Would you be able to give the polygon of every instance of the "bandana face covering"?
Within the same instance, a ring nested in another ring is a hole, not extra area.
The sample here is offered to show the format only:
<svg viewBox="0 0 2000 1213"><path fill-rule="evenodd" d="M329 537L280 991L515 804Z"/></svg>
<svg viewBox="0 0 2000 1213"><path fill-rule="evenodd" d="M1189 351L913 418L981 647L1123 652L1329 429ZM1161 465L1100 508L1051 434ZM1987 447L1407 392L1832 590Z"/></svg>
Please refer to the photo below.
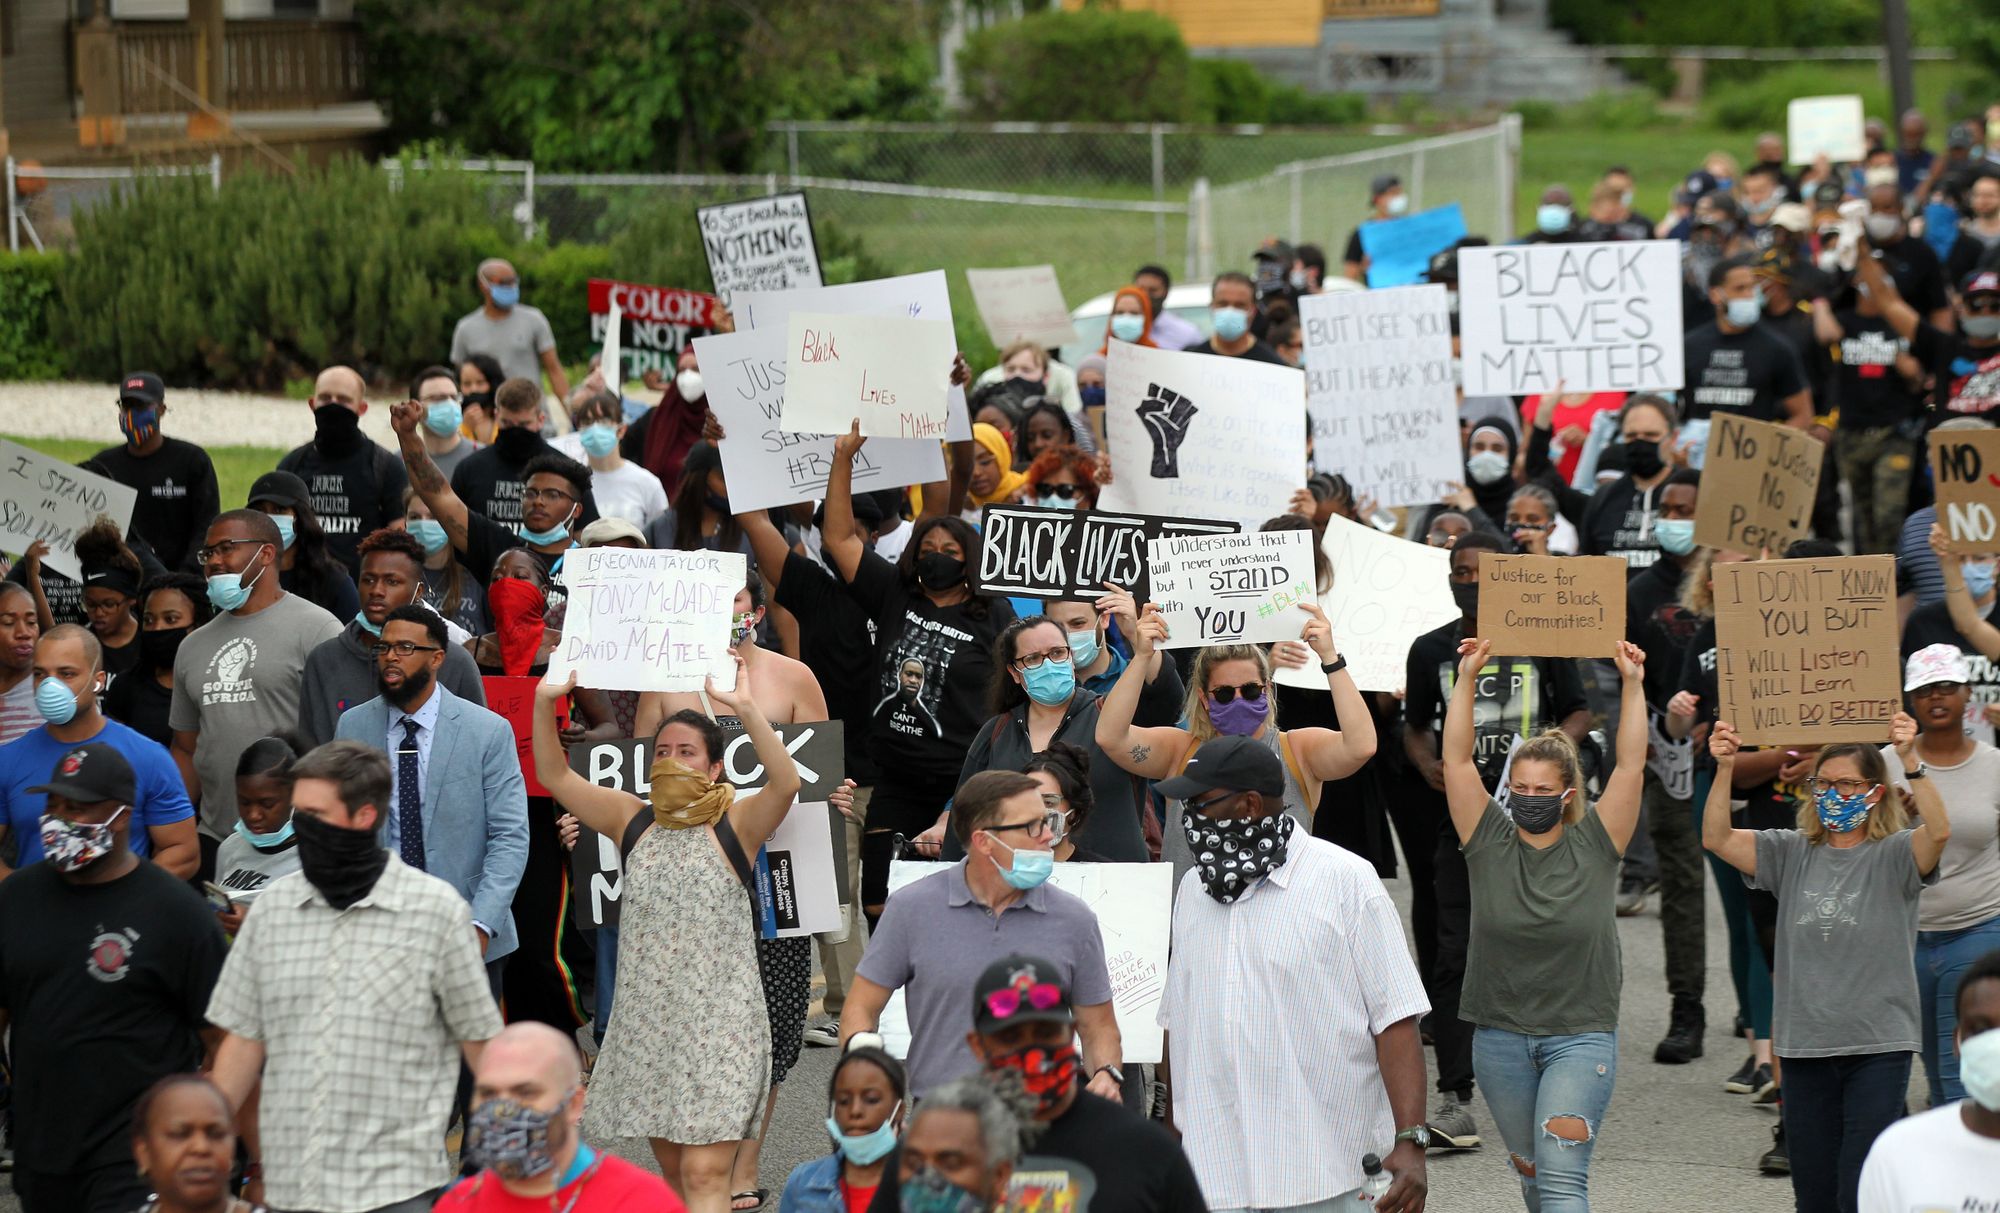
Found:
<svg viewBox="0 0 2000 1213"><path fill-rule="evenodd" d="M493 617L504 670L508 675L521 676L530 672L544 635L547 604L545 590L525 578L504 577L493 579L488 591L489 604Z"/></svg>
<svg viewBox="0 0 2000 1213"><path fill-rule="evenodd" d="M46 816L41 820L40 833L47 861L60 872L73 873L104 857L112 850L114 842L112 825L127 809L123 806L104 823L74 823L52 816Z"/></svg>
<svg viewBox="0 0 2000 1213"><path fill-rule="evenodd" d="M1048 1113L1069 1094L1075 1083L1080 1064L1080 1053L1073 1041L1059 1046L1031 1045L988 1059L989 1067L1015 1071L1020 1075L1027 1093L1036 1100L1038 1113Z"/></svg>
<svg viewBox="0 0 2000 1213"><path fill-rule="evenodd" d="M1183 812L1182 828L1194 856L1194 862L1205 890L1218 902L1227 905L1238 899L1264 876L1285 862L1289 840L1297 822L1283 810L1254 820L1216 821L1192 812Z"/></svg>
<svg viewBox="0 0 2000 1213"><path fill-rule="evenodd" d="M379 844L375 832L334 826L311 814L295 813L292 820L303 874L335 910L344 910L366 897L385 868L389 853Z"/></svg>
<svg viewBox="0 0 2000 1213"><path fill-rule="evenodd" d="M650 798L656 822L664 828L681 829L709 826L720 820L734 801L734 788L726 783L717 783L672 758L660 757L655 759L651 772Z"/></svg>
<svg viewBox="0 0 2000 1213"><path fill-rule="evenodd" d="M541 1175L555 1167L551 1129L571 1096L566 1094L553 1109L544 1112L501 1097L489 1100L472 1109L467 1126L466 1150L480 1166L492 1170L504 1180L525 1180Z"/></svg>

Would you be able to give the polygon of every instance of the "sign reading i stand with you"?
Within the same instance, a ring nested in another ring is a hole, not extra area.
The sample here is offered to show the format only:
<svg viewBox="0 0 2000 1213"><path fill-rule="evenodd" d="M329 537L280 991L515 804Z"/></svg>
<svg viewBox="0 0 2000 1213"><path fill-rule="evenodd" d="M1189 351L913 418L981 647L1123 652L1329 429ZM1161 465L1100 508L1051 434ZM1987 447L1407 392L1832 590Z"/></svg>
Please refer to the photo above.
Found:
<svg viewBox="0 0 2000 1213"><path fill-rule="evenodd" d="M1883 742L1902 703L1894 557L1883 555L1728 563L1713 566L1719 719L1730 722L1747 745Z"/></svg>
<svg viewBox="0 0 2000 1213"><path fill-rule="evenodd" d="M1679 241L1642 241L1594 244L1548 244L1464 248L1458 254L1464 390L1467 396L1524 395L1554 391L1559 383L1569 392L1679 390L1683 385L1682 281Z"/></svg>
<svg viewBox="0 0 2000 1213"><path fill-rule="evenodd" d="M804 193L792 193L697 208L698 222L716 293L727 303L733 304L738 291L781 291L822 285L822 274Z"/></svg>
<svg viewBox="0 0 2000 1213"><path fill-rule="evenodd" d="M79 582L83 576L74 548L75 538L103 516L115 523L121 535L127 533L137 498L134 488L83 470L43 453L0 439L0 551L23 556L36 541L47 542L49 551L42 561L47 568Z"/></svg>
<svg viewBox="0 0 2000 1213"><path fill-rule="evenodd" d="M1628 563L1617 557L1509 555L1487 552L1479 559L1478 637L1492 642L1494 653L1509 656L1612 657L1625 632Z"/></svg>
<svg viewBox="0 0 2000 1213"><path fill-rule="evenodd" d="M1458 453L1458 413L1446 290L1441 284L1309 295L1300 299L1308 411L1313 429L1315 462L1322 468L1341 470L1358 494L1390 507L1437 501L1448 490L1445 482L1463 479L1464 467Z"/></svg>
<svg viewBox="0 0 2000 1213"><path fill-rule="evenodd" d="M785 330L765 328L699 338L694 342L706 384L706 403L726 434L718 443L732 508L742 513L824 498L836 437L788 432L780 424L787 384ZM862 492L942 481L946 476L942 450L935 440L872 439L855 454L852 467L852 489Z"/></svg>
<svg viewBox="0 0 2000 1213"><path fill-rule="evenodd" d="M941 440L947 435L947 396L956 343L950 326L942 320L795 311L789 314L785 393L779 425L785 431L818 435L846 433L857 418L863 436Z"/></svg>
<svg viewBox="0 0 2000 1213"><path fill-rule="evenodd" d="M1243 529L1232 521L1161 518L1084 509L1068 510L1034 506L986 505L981 518L981 549L974 573L975 588L986 595L1051 599L1094 599L1104 595L1106 582L1130 591L1138 602L1148 597L1147 548L1149 540L1178 535L1235 533Z"/></svg>
<svg viewBox="0 0 2000 1213"><path fill-rule="evenodd" d="M1824 444L1802 430L1725 412L1714 413L1696 513L1695 539L1698 544L1754 556L1763 550L1778 553L1795 540L1808 536L1825 452Z"/></svg>
<svg viewBox="0 0 2000 1213"><path fill-rule="evenodd" d="M1299 639L1308 616L1297 608L1302 604L1317 604L1312 536L1307 529L1222 535L1168 537L1148 542L1149 601L1157 605L1170 633L1162 648L1200 647L1213 644L1258 643Z"/></svg>
<svg viewBox="0 0 2000 1213"><path fill-rule="evenodd" d="M1449 551L1406 541L1336 515L1329 519L1321 545L1333 571L1333 587L1319 599L1322 611L1327 615L1338 653L1345 657L1356 688L1366 691L1402 692L1405 688L1407 654L1415 638L1462 617L1449 586ZM1314 690L1326 689L1326 676L1314 664L1299 668L1278 667L1272 676L1277 683Z"/></svg>
<svg viewBox="0 0 2000 1213"><path fill-rule="evenodd" d="M605 690L698 691L710 676L722 690L734 685L734 655L728 644L735 596L746 585L746 559L741 552L636 550L614 548L573 548L565 554L562 576L569 594L562 638L551 660L551 671L574 669L581 684Z"/></svg>
<svg viewBox="0 0 2000 1213"><path fill-rule="evenodd" d="M1986 430L1933 430L1930 436L1933 474L1936 486L1938 520L1944 523L1948 538L1962 552L1982 554L2000 551L2000 431Z"/></svg>

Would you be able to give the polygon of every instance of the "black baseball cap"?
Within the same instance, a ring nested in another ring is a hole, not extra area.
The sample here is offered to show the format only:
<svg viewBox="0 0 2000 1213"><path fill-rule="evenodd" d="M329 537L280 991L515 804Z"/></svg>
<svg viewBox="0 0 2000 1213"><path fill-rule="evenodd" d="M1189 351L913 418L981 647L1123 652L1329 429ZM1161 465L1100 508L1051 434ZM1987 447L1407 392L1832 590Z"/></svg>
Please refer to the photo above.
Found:
<svg viewBox="0 0 2000 1213"><path fill-rule="evenodd" d="M1288 268L1296 258L1296 252L1292 245L1280 239L1273 237L1265 240L1252 254L1253 260L1263 261L1267 260L1277 262Z"/></svg>
<svg viewBox="0 0 2000 1213"><path fill-rule="evenodd" d="M124 755L110 742L93 741L69 750L59 758L48 784L27 789L30 793L53 794L73 802L86 804L108 801L129 805L136 800L134 771Z"/></svg>
<svg viewBox="0 0 2000 1213"><path fill-rule="evenodd" d="M974 988L974 1027L982 1035L1021 1023L1043 1022L1074 1023L1070 994L1053 963L1037 957L1015 954L990 964L979 977Z"/></svg>
<svg viewBox="0 0 2000 1213"><path fill-rule="evenodd" d="M1268 797L1281 797L1285 789L1283 765L1267 742L1248 736L1227 736L1204 742L1188 761L1181 774L1156 785L1160 794L1172 799L1185 800L1202 792L1214 790L1257 791Z"/></svg>
<svg viewBox="0 0 2000 1213"><path fill-rule="evenodd" d="M157 374L142 371L126 374L120 382L119 404L143 407L155 407L164 402L164 384Z"/></svg>
<svg viewBox="0 0 2000 1213"><path fill-rule="evenodd" d="M265 502L293 509L308 504L310 500L308 487L302 479L294 473L283 471L272 471L259 476L252 486L246 502L250 506Z"/></svg>

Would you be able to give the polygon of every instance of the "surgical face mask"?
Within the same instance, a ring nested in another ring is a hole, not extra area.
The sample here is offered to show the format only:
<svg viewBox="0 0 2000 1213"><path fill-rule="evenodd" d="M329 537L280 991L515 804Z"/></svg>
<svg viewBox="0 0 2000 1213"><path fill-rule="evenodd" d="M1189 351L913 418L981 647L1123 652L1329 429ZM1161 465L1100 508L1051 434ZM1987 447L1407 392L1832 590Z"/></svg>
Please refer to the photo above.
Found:
<svg viewBox="0 0 2000 1213"><path fill-rule="evenodd" d="M294 517L287 515L270 515L271 520L280 534L282 549L289 550L293 547L296 539L296 523Z"/></svg>
<svg viewBox="0 0 2000 1213"><path fill-rule="evenodd" d="M427 403L424 424L432 433L441 437L448 436L456 432L461 424L463 417L461 401L454 397Z"/></svg>
<svg viewBox="0 0 2000 1213"><path fill-rule="evenodd" d="M1869 240L1874 243L1886 243L1893 242L1902 230L1902 218L1896 214L1884 212L1870 212L1863 218L1863 226Z"/></svg>
<svg viewBox="0 0 2000 1213"><path fill-rule="evenodd" d="M1549 833L1562 818L1565 800L1565 794L1543 795L1529 795L1511 792L1508 803L1508 809L1516 826L1529 834L1538 835Z"/></svg>
<svg viewBox="0 0 2000 1213"><path fill-rule="evenodd" d="M705 386L700 372L692 367L678 372L674 381L677 392L683 400L692 403L701 401L705 396Z"/></svg>
<svg viewBox="0 0 2000 1213"><path fill-rule="evenodd" d="M1218 902L1228 905L1246 893L1258 880L1285 862L1289 841L1296 824L1292 816L1282 810L1258 819L1212 820L1199 813L1184 812L1181 826L1205 891Z"/></svg>
<svg viewBox="0 0 2000 1213"><path fill-rule="evenodd" d="M406 521L406 529L410 535L422 544L427 554L434 555L445 548L448 542L448 536L441 522L434 519L416 519Z"/></svg>
<svg viewBox="0 0 2000 1213"><path fill-rule="evenodd" d="M1821 822L1830 832L1843 833L1862 827L1871 810L1867 797L1874 789L1856 795L1843 797L1835 789L1829 788L1815 795L1815 808Z"/></svg>
<svg viewBox="0 0 2000 1213"><path fill-rule="evenodd" d="M1059 662L1045 659L1040 665L1022 672L1023 686L1029 698L1037 704L1048 707L1068 704L1075 694L1075 666L1069 661Z"/></svg>
<svg viewBox="0 0 2000 1213"><path fill-rule="evenodd" d="M873 1130L857 1134L845 1134L834 1116L828 1116L825 1121L828 1132L847 1161L859 1166L868 1166L882 1159L895 1148L897 1137L894 1125L896 1113L900 1106L900 1100L890 1111L881 1124Z"/></svg>
<svg viewBox="0 0 2000 1213"><path fill-rule="evenodd" d="M588 455L599 458L612 454L617 449L618 437L615 426L605 422L596 422L584 427L579 434L580 443Z"/></svg>
<svg viewBox="0 0 2000 1213"><path fill-rule="evenodd" d="M159 431L159 414L156 408L120 409L119 429L131 445L139 447Z"/></svg>
<svg viewBox="0 0 2000 1213"><path fill-rule="evenodd" d="M1306 292L1311 286L1309 273L1301 269L1295 269L1288 274L1288 283L1294 291Z"/></svg>
<svg viewBox="0 0 2000 1213"><path fill-rule="evenodd" d="M567 519L544 531L535 531L522 524L520 535L530 543L537 545L547 545L561 542L569 538Z"/></svg>
<svg viewBox="0 0 2000 1213"><path fill-rule="evenodd" d="M39 826L46 860L60 872L73 873L95 862L111 852L115 842L112 826L129 806L121 806L105 823L74 823L52 816L44 816Z"/></svg>
<svg viewBox="0 0 2000 1213"><path fill-rule="evenodd" d="M1990 1029L1964 1039L1958 1045L1960 1080L1969 1098L1989 1111L2000 1112L2000 1029Z"/></svg>
<svg viewBox="0 0 2000 1213"><path fill-rule="evenodd" d="M900 1213L986 1213L989 1203L949 1180L940 1172L926 1164L898 1186Z"/></svg>
<svg viewBox="0 0 2000 1213"><path fill-rule="evenodd" d="M1234 307L1214 307L1210 313L1216 337L1225 341L1232 341L1241 338L1249 329L1249 315L1245 310Z"/></svg>
<svg viewBox="0 0 2000 1213"><path fill-rule="evenodd" d="M1467 472L1474 482L1483 485L1497 483L1510 473L1510 464L1507 456L1497 451L1483 450L1471 455L1467 461Z"/></svg>
<svg viewBox="0 0 2000 1213"><path fill-rule="evenodd" d="M1408 212L1410 205L1409 197L1405 194L1399 193L1386 200L1385 209L1390 217L1396 217L1404 215Z"/></svg>
<svg viewBox="0 0 2000 1213"><path fill-rule="evenodd" d="M78 714L78 697L66 684L54 677L44 677L35 689L34 698L37 709L44 720L49 724L59 726L67 724Z"/></svg>
<svg viewBox="0 0 2000 1213"><path fill-rule="evenodd" d="M1110 327L1111 333L1116 339L1127 342L1137 342L1142 335L1145 327L1143 316L1131 313L1118 313L1111 316Z"/></svg>
<svg viewBox="0 0 2000 1213"><path fill-rule="evenodd" d="M1634 199L1634 192L1628 189L1622 192L1620 196L1620 202L1621 206L1628 209L1633 205Z"/></svg>
<svg viewBox="0 0 2000 1213"><path fill-rule="evenodd" d="M1555 234L1566 230L1571 223L1572 210L1569 206L1555 203L1545 203L1538 206L1536 213L1537 228L1544 234Z"/></svg>
<svg viewBox="0 0 2000 1213"><path fill-rule="evenodd" d="M239 608L247 601L256 582L266 569L260 568L247 585L243 583L242 574L232 572L213 575L206 578L208 599L214 608L221 611L232 611Z"/></svg>
<svg viewBox="0 0 2000 1213"><path fill-rule="evenodd" d="M520 299L520 286L517 282L505 285L489 284L491 300L494 306L503 310L510 310L518 304Z"/></svg>
<svg viewBox="0 0 2000 1213"><path fill-rule="evenodd" d="M503 1179L519 1181L545 1174L555 1166L552 1128L570 1099L566 1095L553 1109L542 1111L505 1098L491 1099L473 1108L468 1118L465 1148L479 1166L490 1169Z"/></svg>
<svg viewBox="0 0 2000 1213"><path fill-rule="evenodd" d="M1968 589L1974 598L1981 598L1992 592L1996 583L1996 564L1992 561L1965 563L1961 569L1963 578Z"/></svg>
<svg viewBox="0 0 2000 1213"><path fill-rule="evenodd" d="M1101 649L1101 644L1095 630L1066 633L1067 642L1072 652L1072 662L1074 667L1079 670L1087 668L1096 661Z"/></svg>
<svg viewBox="0 0 2000 1213"><path fill-rule="evenodd" d="M1219 734L1226 736L1252 736L1262 728L1270 713L1271 696L1268 690L1253 700L1239 694L1226 703L1220 703L1212 696L1205 697L1205 704L1211 723Z"/></svg>
<svg viewBox="0 0 2000 1213"><path fill-rule="evenodd" d="M1764 313L1764 299L1761 289L1750 298L1730 298L1725 305L1725 314L1729 324L1736 328L1748 328L1757 323Z"/></svg>
<svg viewBox="0 0 2000 1213"><path fill-rule="evenodd" d="M235 832L254 847L261 849L269 849L281 846L293 838L294 830L292 819L288 818L285 824L278 830L262 834L251 831L243 821L239 820L234 826Z"/></svg>
<svg viewBox="0 0 2000 1213"><path fill-rule="evenodd" d="M1032 850L1012 847L989 830L988 836L1009 849L1011 854L1010 866L1002 868L996 860L990 860L1009 886L1018 890L1030 890L1043 884L1053 872L1054 857L1051 851Z"/></svg>
<svg viewBox="0 0 2000 1213"><path fill-rule="evenodd" d="M1052 493L1039 495L1034 503L1044 508L1068 510L1074 508L1079 503L1073 500L1067 499Z"/></svg>
<svg viewBox="0 0 2000 1213"><path fill-rule="evenodd" d="M1965 334L1974 340L1987 341L2000 336L2000 315L1985 315L1976 314L1964 316L1961 323Z"/></svg>
<svg viewBox="0 0 2000 1213"><path fill-rule="evenodd" d="M1655 535L1663 551L1676 556L1685 556L1695 547L1695 524L1693 520L1679 519L1661 519L1654 524Z"/></svg>
<svg viewBox="0 0 2000 1213"><path fill-rule="evenodd" d="M382 627L369 621L364 612L357 612L353 622L369 634L379 638L382 633Z"/></svg>

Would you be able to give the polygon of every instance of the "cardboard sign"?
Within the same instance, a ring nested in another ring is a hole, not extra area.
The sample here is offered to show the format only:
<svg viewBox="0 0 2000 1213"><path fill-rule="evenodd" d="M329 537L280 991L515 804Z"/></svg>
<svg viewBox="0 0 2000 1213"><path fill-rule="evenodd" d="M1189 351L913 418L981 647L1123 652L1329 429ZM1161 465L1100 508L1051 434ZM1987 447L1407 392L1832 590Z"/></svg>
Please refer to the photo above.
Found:
<svg viewBox="0 0 2000 1213"><path fill-rule="evenodd" d="M1155 1064L1163 1059L1163 1030L1156 1021L1165 989L1173 891L1171 865L1123 863L1057 863L1047 884L1082 899L1093 910L1102 939L1112 990L1112 1006L1122 1041L1123 1061ZM877 1023L886 1048L894 1057L907 1057L911 1037L904 994L900 988L892 993ZM900 861L890 864L889 894L950 866L945 863Z"/></svg>
<svg viewBox="0 0 2000 1213"><path fill-rule="evenodd" d="M1642 241L1592 244L1545 244L1466 248L1459 251L1462 352L1466 396L1526 395L1554 391L1559 383L1569 392L1678 390L1683 386L1682 277L1679 241Z"/></svg>
<svg viewBox="0 0 2000 1213"><path fill-rule="evenodd" d="M1466 471L1459 453L1458 409L1446 291L1442 284L1305 296L1300 301L1308 409L1314 434L1314 460L1318 467L1342 471L1359 497L1371 497L1386 507L1434 502L1449 491L1446 482L1463 480Z"/></svg>
<svg viewBox="0 0 2000 1213"><path fill-rule="evenodd" d="M1449 551L1383 534L1371 527L1337 516L1330 518L1320 546L1334 571L1331 590L1318 601L1331 626L1338 653L1347 659L1349 672L1359 690L1397 692L1404 690L1408 652L1415 638L1462 617L1449 586ZM1327 677L1313 664L1300 668L1276 668L1274 682L1310 690L1325 690Z"/></svg>
<svg viewBox="0 0 2000 1213"><path fill-rule="evenodd" d="M1719 411L1713 415L1697 509L1695 538L1698 544L1755 556L1763 549L1779 553L1792 541L1808 537L1826 446L1799 429Z"/></svg>
<svg viewBox="0 0 2000 1213"><path fill-rule="evenodd" d="M846 433L856 418L863 436L939 440L946 436L948 409L946 401L956 344L950 325L942 320L794 311L788 317L786 386L778 428L786 432L822 435Z"/></svg>
<svg viewBox="0 0 2000 1213"><path fill-rule="evenodd" d="M1029 340L1045 348L1059 347L1078 339L1052 264L1006 269L966 269L965 274L974 302L994 346L1002 350L1018 340Z"/></svg>
<svg viewBox="0 0 2000 1213"><path fill-rule="evenodd" d="M1424 283L1430 258L1468 234L1460 203L1453 203L1398 218L1367 221L1357 228L1364 254L1367 258L1366 283L1372 289Z"/></svg>
<svg viewBox="0 0 2000 1213"><path fill-rule="evenodd" d="M1235 521L1171 519L1084 509L1066 510L1031 506L987 505L981 517L981 552L973 573L976 590L987 595L1061 600L1094 599L1103 595L1105 581L1131 591L1136 602L1148 600L1147 542L1167 536L1235 533L1242 529Z"/></svg>
<svg viewBox="0 0 2000 1213"><path fill-rule="evenodd" d="M586 283L591 342L604 354L604 379L610 388L653 370L670 377L676 372L680 355L695 337L705 335L714 330L722 304L718 297L689 290L594 278ZM615 359L620 364L615 378L610 363Z"/></svg>
<svg viewBox="0 0 2000 1213"><path fill-rule="evenodd" d="M1858 162L1864 158L1866 151L1863 99L1858 95L1791 98L1787 110L1787 161L1793 165L1809 165L1822 153L1833 163Z"/></svg>
<svg viewBox="0 0 2000 1213"><path fill-rule="evenodd" d="M1099 493L1100 508L1171 517L1231 519L1250 529L1287 510L1290 496L1305 483L1304 434L1304 375L1295 369L1229 357L1153 349L1124 342L1111 343L1107 373L1106 435L1116 475Z"/></svg>
<svg viewBox="0 0 2000 1213"><path fill-rule="evenodd" d="M1882 555L1719 564L1714 566L1719 717L1733 725L1746 745L1884 742L1902 701L1894 557Z"/></svg>
<svg viewBox="0 0 2000 1213"><path fill-rule="evenodd" d="M532 745L532 725L536 686L543 680L536 676L487 675L482 677L487 709L507 720L514 734L519 762L528 796L548 796L548 791L536 776ZM568 715L568 701L566 697L555 704L558 727L566 726Z"/></svg>
<svg viewBox="0 0 2000 1213"><path fill-rule="evenodd" d="M796 765L802 783L792 809L759 856L759 867L772 884L764 915L774 923L769 937L787 937L840 929L838 873L845 865L844 818L825 801L845 777L840 721L773 725ZM579 926L618 926L623 869L617 841L583 827L571 855L573 902ZM653 738L638 738L594 743L569 749L570 768L591 783L626 791L645 801L649 796ZM765 777L749 735L734 725L727 727L723 758L725 779L744 795L761 787ZM781 901L797 908L778 913Z"/></svg>
<svg viewBox="0 0 2000 1213"><path fill-rule="evenodd" d="M1488 552L1479 561L1478 638L1493 641L1493 653L1511 656L1612 657L1625 632L1627 578L1631 567L1620 557L1508 555Z"/></svg>
<svg viewBox="0 0 2000 1213"><path fill-rule="evenodd" d="M49 545L42 565L77 582L83 578L74 549L75 538L102 517L111 518L122 535L128 532L136 500L136 490L15 443L0 439L0 551L20 557L39 540Z"/></svg>
<svg viewBox="0 0 2000 1213"><path fill-rule="evenodd" d="M1937 497L1937 514L1957 552L1980 554L2000 552L2000 431L1988 430L1960 431L1932 431L1930 436L1931 458Z"/></svg>
<svg viewBox="0 0 2000 1213"><path fill-rule="evenodd" d="M586 548L567 551L561 575L569 593L562 638L551 662L552 669L575 670L581 684L604 690L697 691L710 676L722 690L734 687L734 657L728 642L736 594L746 585L746 558L738 552Z"/></svg>
<svg viewBox="0 0 2000 1213"><path fill-rule="evenodd" d="M1149 598L1158 607L1170 633L1162 648L1199 647L1214 644L1257 643L1298 639L1310 616L1297 608L1304 603L1317 604L1312 537L1307 529L1218 535L1165 537L1148 542Z"/></svg>
<svg viewBox="0 0 2000 1213"><path fill-rule="evenodd" d="M823 280L805 194L792 193L696 208L697 218L713 283L721 300L733 304L739 291L781 291L820 286Z"/></svg>
<svg viewBox="0 0 2000 1213"><path fill-rule="evenodd" d="M718 444L733 509L745 512L823 499L832 461L835 436L790 433L780 427L787 383L784 329L760 329L698 338L694 344L704 372L707 405L726 433ZM886 439L869 440L854 457L851 476L854 491L863 492L940 481L947 477L942 450L937 441Z"/></svg>
<svg viewBox="0 0 2000 1213"><path fill-rule="evenodd" d="M941 269L897 277L809 289L772 292L746 292L735 301L738 328L773 328L787 333L792 311L887 316L940 320L951 326L952 316L947 279ZM970 441L971 427L964 389L953 384L946 393L950 425L945 436L948 441ZM843 421L839 432L846 432L847 426Z"/></svg>

